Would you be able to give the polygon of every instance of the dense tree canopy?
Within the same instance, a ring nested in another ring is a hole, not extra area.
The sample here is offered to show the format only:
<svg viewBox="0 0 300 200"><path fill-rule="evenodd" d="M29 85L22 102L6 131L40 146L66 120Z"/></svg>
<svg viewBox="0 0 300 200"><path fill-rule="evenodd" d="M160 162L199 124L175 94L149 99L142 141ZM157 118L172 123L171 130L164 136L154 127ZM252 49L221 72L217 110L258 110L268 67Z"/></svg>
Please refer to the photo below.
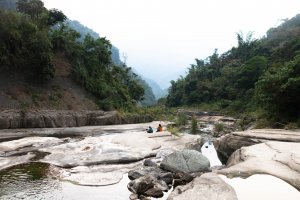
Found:
<svg viewBox="0 0 300 200"><path fill-rule="evenodd" d="M14 12L0 11L0 18L2 19L0 22L0 70L20 71L29 78L31 79L34 77L40 81L45 81L49 80L53 77L54 73L54 69L53 65L51 61L51 42L48 36L48 31L38 29L34 21L19 14Z"/></svg>
<svg viewBox="0 0 300 200"><path fill-rule="evenodd" d="M270 29L267 33L267 36L258 40L253 38L250 32L245 38L241 32L237 34L238 45L220 56L215 49L213 54L204 60L196 59L196 63L191 65L186 76L180 78L176 81L172 81L169 90L169 94L166 102L168 106L199 105L204 103L218 105L219 109L236 112L255 111L261 109L267 118L278 122L299 121L300 115L299 99L300 95L299 84L300 57L299 53L300 49L300 14L293 18L284 22L278 27Z"/></svg>

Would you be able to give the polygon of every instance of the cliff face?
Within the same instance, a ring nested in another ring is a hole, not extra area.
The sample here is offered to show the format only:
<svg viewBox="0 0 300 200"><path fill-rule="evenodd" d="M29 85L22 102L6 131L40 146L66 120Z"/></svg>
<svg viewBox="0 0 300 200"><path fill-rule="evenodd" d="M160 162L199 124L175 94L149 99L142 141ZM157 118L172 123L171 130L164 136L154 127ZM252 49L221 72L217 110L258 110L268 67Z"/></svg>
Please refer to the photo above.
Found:
<svg viewBox="0 0 300 200"><path fill-rule="evenodd" d="M52 110L48 110L28 111L25 113L19 110L8 110L0 112L0 129L5 129L28 128L46 128L67 127L71 127L88 126L103 125L126 124L148 122L154 120L149 116L122 116L116 111L111 111L107 112L101 111L84 111Z"/></svg>

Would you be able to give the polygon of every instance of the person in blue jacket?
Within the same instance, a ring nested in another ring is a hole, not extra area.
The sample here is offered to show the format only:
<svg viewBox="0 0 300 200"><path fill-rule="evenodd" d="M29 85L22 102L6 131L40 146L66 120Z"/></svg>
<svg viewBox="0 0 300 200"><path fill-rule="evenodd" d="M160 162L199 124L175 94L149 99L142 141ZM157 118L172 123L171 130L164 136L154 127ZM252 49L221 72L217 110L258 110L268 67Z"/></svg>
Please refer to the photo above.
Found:
<svg viewBox="0 0 300 200"><path fill-rule="evenodd" d="M148 129L146 129L147 133L153 133L153 130L151 126L150 125Z"/></svg>

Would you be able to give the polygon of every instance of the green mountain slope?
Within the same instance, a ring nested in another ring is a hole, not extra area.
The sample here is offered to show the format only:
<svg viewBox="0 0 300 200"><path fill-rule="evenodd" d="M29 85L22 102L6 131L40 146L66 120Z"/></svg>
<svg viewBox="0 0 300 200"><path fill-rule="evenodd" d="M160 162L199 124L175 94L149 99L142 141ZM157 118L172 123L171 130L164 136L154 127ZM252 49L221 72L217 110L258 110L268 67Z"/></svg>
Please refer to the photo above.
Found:
<svg viewBox="0 0 300 200"><path fill-rule="evenodd" d="M63 98L63 94L69 87L61 87L64 81L67 84L69 80L77 83L77 85L88 93L100 108L107 110L114 109L129 109L135 106L144 96L144 89L132 75L131 69L123 65L122 66L114 64L112 60L112 46L109 40L102 38L94 38L88 35L81 39L81 34L62 23L67 18L62 12L55 9L47 10L41 1L37 0L20 0L17 4L17 11L0 10L0 35L0 52L1 56L0 61L0 69L1 75L7 74L12 76L11 82L18 79L23 86L25 86L25 90L32 88L32 92L25 92L21 94L32 94L37 107L44 105L39 102L44 100L38 97L41 97L36 94L39 88L47 90L56 81L58 76L64 79L59 82L60 87L52 86L53 93L45 102L51 99L55 102L59 102ZM15 98L5 91L0 92L5 93L6 97ZM19 102L23 103L19 94L15 99Z"/></svg>
<svg viewBox="0 0 300 200"><path fill-rule="evenodd" d="M295 122L300 124L300 54L300 14L286 21L276 28L271 28L267 33L265 37L260 39L254 39L250 32L246 37L241 33L237 34L238 43L238 47L233 47L228 51L220 55L218 54L217 50L210 56L204 60L196 59L196 63L191 65L186 76L172 82L167 99L167 106L199 106L209 105L219 110L234 113L257 113L261 118L269 120L271 126L275 126L279 124L286 124L289 122Z"/></svg>

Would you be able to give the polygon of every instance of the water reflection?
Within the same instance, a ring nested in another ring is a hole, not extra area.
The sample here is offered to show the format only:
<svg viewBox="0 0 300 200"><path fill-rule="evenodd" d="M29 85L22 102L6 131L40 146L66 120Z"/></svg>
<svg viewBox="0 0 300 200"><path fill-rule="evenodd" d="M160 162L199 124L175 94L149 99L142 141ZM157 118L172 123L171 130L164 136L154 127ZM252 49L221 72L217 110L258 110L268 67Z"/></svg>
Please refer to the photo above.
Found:
<svg viewBox="0 0 300 200"><path fill-rule="evenodd" d="M50 177L49 168L49 164L37 163L28 163L9 168L2 171L0 171L0 199L10 200L21 199L62 199L61 192L61 186L58 180L56 180Z"/></svg>
<svg viewBox="0 0 300 200"><path fill-rule="evenodd" d="M53 178L50 165L42 163L28 163L26 164L19 165L0 171L0 200L10 200L21 199L30 200L34 199L53 200L78 200L87 199L91 200L95 199L108 200L114 199L115 200L120 200L129 199L130 192L127 187L129 180L126 174L118 184L99 187L75 185L69 182L66 182Z"/></svg>

